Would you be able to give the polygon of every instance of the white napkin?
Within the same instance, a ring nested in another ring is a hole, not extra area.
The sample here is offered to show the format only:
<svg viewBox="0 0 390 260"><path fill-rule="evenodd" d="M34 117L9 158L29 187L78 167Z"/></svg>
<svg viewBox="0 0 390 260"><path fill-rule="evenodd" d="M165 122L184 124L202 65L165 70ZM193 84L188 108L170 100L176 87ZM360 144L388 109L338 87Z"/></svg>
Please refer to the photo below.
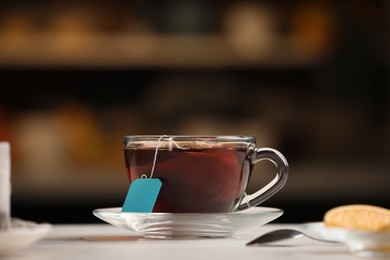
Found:
<svg viewBox="0 0 390 260"><path fill-rule="evenodd" d="M11 169L10 148L10 144L7 142L0 142L0 230L8 229L10 226L10 202L11 188L10 173Z"/></svg>

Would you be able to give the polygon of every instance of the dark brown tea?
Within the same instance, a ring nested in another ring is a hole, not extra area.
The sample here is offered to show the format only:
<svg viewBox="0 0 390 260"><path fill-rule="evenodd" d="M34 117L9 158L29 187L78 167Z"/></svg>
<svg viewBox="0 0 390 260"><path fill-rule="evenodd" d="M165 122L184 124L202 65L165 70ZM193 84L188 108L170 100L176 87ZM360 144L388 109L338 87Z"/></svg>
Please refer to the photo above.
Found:
<svg viewBox="0 0 390 260"><path fill-rule="evenodd" d="M189 212L203 213L218 212L228 212L232 211L235 205L245 191L253 165L250 161L247 148L237 149L189 149L185 150L179 149L167 150L166 148L158 150L156 162L152 178L160 178L163 184L154 208L152 212L190 213ZM155 149L125 149L125 159L128 176L131 182L144 175L150 178L155 154Z"/></svg>

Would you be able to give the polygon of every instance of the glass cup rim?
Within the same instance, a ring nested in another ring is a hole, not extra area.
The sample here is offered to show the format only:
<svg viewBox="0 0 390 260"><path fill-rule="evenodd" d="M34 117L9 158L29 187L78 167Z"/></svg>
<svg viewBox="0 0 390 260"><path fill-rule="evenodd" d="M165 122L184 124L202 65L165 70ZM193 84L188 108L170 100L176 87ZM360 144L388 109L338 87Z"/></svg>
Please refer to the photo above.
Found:
<svg viewBox="0 0 390 260"><path fill-rule="evenodd" d="M209 146L213 148L218 148L214 145L219 144L229 144L235 146L247 145L251 144L256 143L256 139L254 136L244 135L125 135L123 139L124 148L131 148L135 147L140 148L139 144L152 144L158 142L161 144L172 142L183 144L208 144L201 147L204 148L209 148Z"/></svg>

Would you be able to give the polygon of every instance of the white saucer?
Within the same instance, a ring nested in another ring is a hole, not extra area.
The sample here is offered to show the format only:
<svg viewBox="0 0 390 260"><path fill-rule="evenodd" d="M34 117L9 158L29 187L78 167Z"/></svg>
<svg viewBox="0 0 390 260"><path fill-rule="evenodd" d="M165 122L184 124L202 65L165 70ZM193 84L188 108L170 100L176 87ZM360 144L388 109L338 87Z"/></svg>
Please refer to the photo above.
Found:
<svg viewBox="0 0 390 260"><path fill-rule="evenodd" d="M383 257L390 258L390 231L375 231L377 232L355 230L347 229L340 228L328 227L322 222L315 222L311 223L307 223L300 225L300 230L304 232L313 237L323 239L340 242L348 248L350 252L358 256L369 257Z"/></svg>
<svg viewBox="0 0 390 260"><path fill-rule="evenodd" d="M3 255L9 254L19 249L21 249L30 245L42 238L51 230L51 224L38 224L34 222L21 220L14 218L11 221L11 227L7 230L0 230L0 256Z"/></svg>
<svg viewBox="0 0 390 260"><path fill-rule="evenodd" d="M207 213L203 214L199 213L141 213L121 212L121 208L116 208L94 209L93 214L104 221L117 227L124 228L137 233L145 237L152 238L165 238L188 237L225 237L230 236L235 232L241 229L247 228L258 227L267 223L277 218L283 214L283 210L275 208L255 207L243 211L231 213Z"/></svg>

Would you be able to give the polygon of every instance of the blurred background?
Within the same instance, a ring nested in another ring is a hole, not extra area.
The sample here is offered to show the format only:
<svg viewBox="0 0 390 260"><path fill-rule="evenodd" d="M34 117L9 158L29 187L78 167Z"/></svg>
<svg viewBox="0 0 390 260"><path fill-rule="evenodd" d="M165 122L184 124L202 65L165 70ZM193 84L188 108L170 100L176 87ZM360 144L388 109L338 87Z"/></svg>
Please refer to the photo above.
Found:
<svg viewBox="0 0 390 260"><path fill-rule="evenodd" d="M0 140L12 142L12 216L40 222L65 223L102 222L92 215L92 209L122 206L129 185L124 166L122 142L123 135L152 134L239 134L256 136L258 145L276 148L287 157L291 170L286 186L262 206L282 208L286 213L275 222L296 222L319 221L329 208L343 204L366 203L390 208L390 98L389 71L389 1L295 1L111 0L50 1L46 0L1 0L0 6ZM266 163L256 166L248 191L255 191L274 169Z"/></svg>

